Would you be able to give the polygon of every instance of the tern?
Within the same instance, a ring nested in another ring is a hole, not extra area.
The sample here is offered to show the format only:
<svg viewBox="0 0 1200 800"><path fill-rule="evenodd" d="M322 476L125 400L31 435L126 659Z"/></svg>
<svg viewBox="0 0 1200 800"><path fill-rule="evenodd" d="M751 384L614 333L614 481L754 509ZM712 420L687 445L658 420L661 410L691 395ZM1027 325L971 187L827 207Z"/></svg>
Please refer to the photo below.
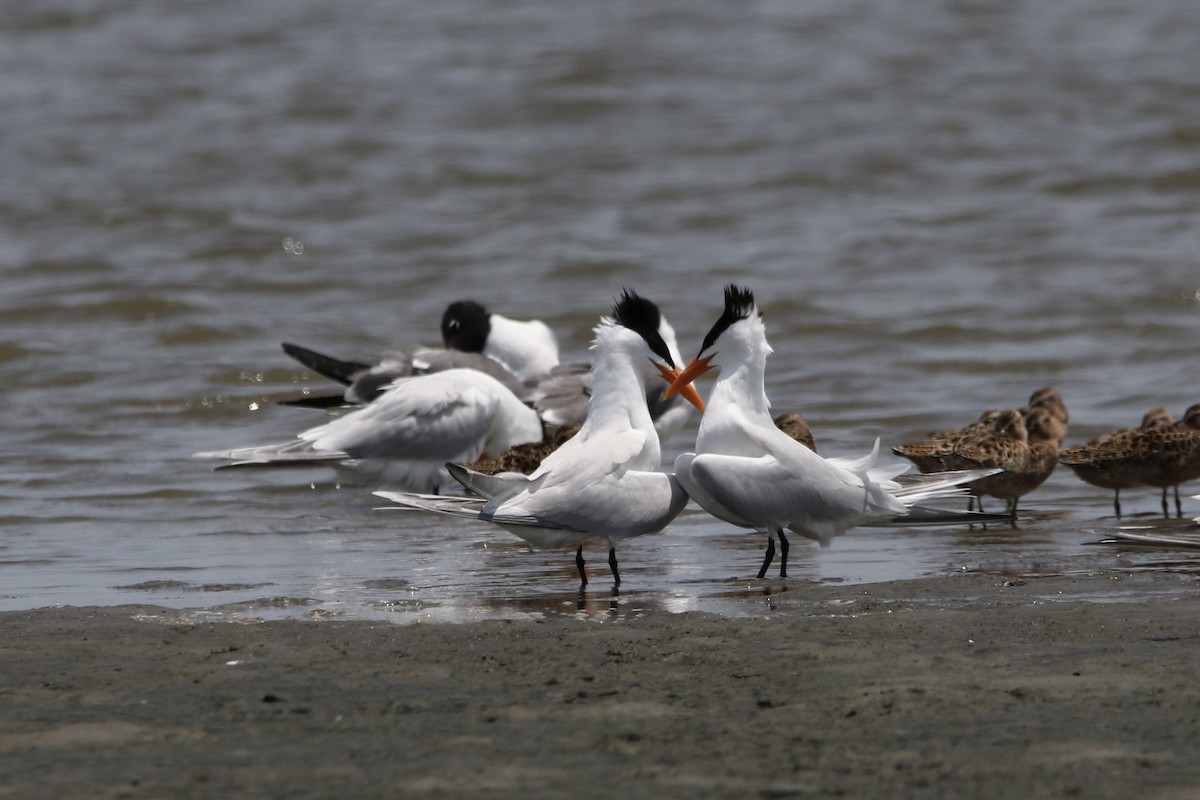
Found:
<svg viewBox="0 0 1200 800"><path fill-rule="evenodd" d="M768 547L758 577L763 578L775 555L775 537L779 540L781 555L780 577L785 577L789 544L785 528L827 546L833 537L857 526L942 523L1003 519L997 516L948 511L916 505L926 500L961 495L960 484L997 472L993 469L911 476L907 486L895 480L909 465L877 467L878 439L871 453L857 459L824 458L778 429L772 420L764 383L767 358L772 351L766 339L764 323L750 290L730 285L725 289L725 309L704 338L700 351L673 382L667 394L678 391L712 368L721 368L699 427L695 453L682 453L674 462L675 476L694 501L714 516L732 524L767 533Z"/></svg>
<svg viewBox="0 0 1200 800"><path fill-rule="evenodd" d="M232 462L223 466L299 465L367 459L385 460L389 478L412 490L436 491L447 476L443 465L448 461L472 461L486 452L498 453L515 444L540 440L544 434L540 417L494 377L474 369L453 369L436 373L395 379L373 402L326 423L301 432L294 441L238 449L194 453L197 457L222 458Z"/></svg>
<svg viewBox="0 0 1200 800"><path fill-rule="evenodd" d="M591 396L581 430L546 457L532 474L506 473L488 476L455 466L451 471L476 497L446 497L387 491L374 493L403 506L492 522L499 525L538 548L576 547L576 566L583 586L588 582L581 548L588 539L603 538L609 543L609 565L616 585L621 583L615 547L621 540L662 530L685 507L688 497L674 476L661 470L661 447L646 402L646 378L658 375L669 382L678 375L679 353L656 305L627 288L616 302L610 317L603 317L594 331ZM682 396L702 410L703 404L694 389Z"/></svg>

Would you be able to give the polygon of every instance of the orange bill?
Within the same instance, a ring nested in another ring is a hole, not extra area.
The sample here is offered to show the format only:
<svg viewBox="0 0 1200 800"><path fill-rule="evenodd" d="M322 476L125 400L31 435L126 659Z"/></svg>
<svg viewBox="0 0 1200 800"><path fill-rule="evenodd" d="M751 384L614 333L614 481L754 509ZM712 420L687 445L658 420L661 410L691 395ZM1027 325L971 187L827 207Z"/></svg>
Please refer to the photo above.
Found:
<svg viewBox="0 0 1200 800"><path fill-rule="evenodd" d="M703 413L705 409L704 402L694 387L689 384L676 388L675 384L679 381L681 374L679 370L670 368L655 361L654 364L660 375L670 386L664 396L668 397L677 393Z"/></svg>
<svg viewBox="0 0 1200 800"><path fill-rule="evenodd" d="M667 390L664 396L669 397L676 393L681 393L691 386L692 382L702 375L714 368L709 365L716 354L712 354L703 358L696 357L685 367L683 371L678 373Z"/></svg>
<svg viewBox="0 0 1200 800"><path fill-rule="evenodd" d="M713 369L709 364L715 356L715 353L703 358L697 357L685 367L683 371L678 373L667 390L664 396L669 397L676 393L681 394L688 389L695 390L691 386L692 382L705 373Z"/></svg>

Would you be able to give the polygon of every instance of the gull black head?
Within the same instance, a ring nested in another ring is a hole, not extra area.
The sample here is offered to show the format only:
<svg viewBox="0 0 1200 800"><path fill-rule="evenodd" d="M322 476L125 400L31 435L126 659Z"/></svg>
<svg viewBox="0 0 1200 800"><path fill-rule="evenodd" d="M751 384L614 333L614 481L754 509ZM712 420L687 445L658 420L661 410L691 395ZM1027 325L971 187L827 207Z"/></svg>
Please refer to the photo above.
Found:
<svg viewBox="0 0 1200 800"><path fill-rule="evenodd" d="M486 344L490 329L489 312L477 302L466 300L453 303L444 312L441 322L441 330L444 346L449 349L481 354Z"/></svg>
<svg viewBox="0 0 1200 800"><path fill-rule="evenodd" d="M661 331L662 315L656 304L626 287L614 305L612 315L613 321L635 332L645 340L652 351L671 367L676 368L668 346L662 336Z"/></svg>
<svg viewBox="0 0 1200 800"><path fill-rule="evenodd" d="M721 334L734 324L742 320L748 319L752 314L757 313L761 316L761 311L757 310L753 294L750 289L730 284L724 289L725 307L723 313L715 322L705 337L698 355L702 355L712 347Z"/></svg>

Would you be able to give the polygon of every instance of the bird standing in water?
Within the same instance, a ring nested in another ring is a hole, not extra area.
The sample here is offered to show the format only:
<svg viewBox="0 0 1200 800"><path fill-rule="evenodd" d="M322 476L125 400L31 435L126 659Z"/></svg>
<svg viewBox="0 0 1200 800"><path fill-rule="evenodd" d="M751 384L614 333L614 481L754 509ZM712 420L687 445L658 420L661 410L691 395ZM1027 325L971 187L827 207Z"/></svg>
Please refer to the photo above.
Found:
<svg viewBox="0 0 1200 800"><path fill-rule="evenodd" d="M582 586L587 584L582 548L587 539L602 538L609 544L609 563L616 585L620 584L615 544L624 539L660 531L682 510L688 499L675 477L662 471L660 443L646 401L646 379L658 376L670 382L678 373L679 354L674 342L663 337L665 326L657 306L627 289L615 304L611 317L603 318L595 331L592 366L592 394L581 430L552 453L528 476L510 472L487 477L458 467L451 471L467 488L485 497L442 497L394 492L375 492L403 506L494 522L539 548L576 546L576 563ZM702 410L703 404L694 390L684 397Z"/></svg>
<svg viewBox="0 0 1200 800"><path fill-rule="evenodd" d="M757 577L763 578L774 557L776 537L781 549L780 577L785 577L789 544L784 531L790 530L827 546L833 537L858 525L963 522L982 516L919 506L923 501L962 494L957 485L991 474L996 470L981 470L914 477L914 482L903 486L894 479L909 468L907 464L876 467L879 444L867 455L857 459L824 458L780 430L773 422L765 389L766 361L772 350L767 341L764 325L751 291L731 285L725 289L725 310L709 330L697 355L674 381L668 393L679 390L716 366L721 369L700 424L694 453L682 453L675 461L676 476L691 497L710 514L733 524L767 533L767 553Z"/></svg>

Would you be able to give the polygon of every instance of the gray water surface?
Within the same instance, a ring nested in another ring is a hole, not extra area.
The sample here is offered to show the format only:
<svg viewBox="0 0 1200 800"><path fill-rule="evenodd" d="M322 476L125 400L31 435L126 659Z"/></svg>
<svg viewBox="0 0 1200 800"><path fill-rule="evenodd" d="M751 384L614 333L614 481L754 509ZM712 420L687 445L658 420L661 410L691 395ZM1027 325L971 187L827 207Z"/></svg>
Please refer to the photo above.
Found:
<svg viewBox="0 0 1200 800"><path fill-rule="evenodd" d="M524 614L704 610L736 615L767 613L756 571L764 541L690 510L664 532L622 547L623 587L614 599L600 547L588 551L594 579L581 601L569 552L534 553L499 529L377 507L371 478L337 468L215 473L191 452L287 439L322 417L274 402L323 385L278 351L283 339L356 358L396 344L437 342L437 321L447 302L470 296L511 317L541 317L557 331L567 357L584 359L592 325L626 284L661 303L690 356L719 310L721 285L735 279L758 291L775 351L767 384L776 409L804 412L825 455L853 455L970 422L985 408L1020 405L1038 387L1057 386L1071 410L1070 444L1137 422L1147 408L1198 403L1200 292L1200 7L1190 0L1131 2L670 2L654 4L469 0L452 4L286 0L189 4L67 0L3 3L0 28L0 275L0 394L5 456L0 473L0 611L63 604L154 603L230 616L332 615L457 620ZM850 531L825 552L797 542L790 574L801 581L860 583L981 571L1001 575L1066 574L1114 568L1197 572L1200 555L1091 546L1113 524L1111 496L1061 471L1026 499L1016 528ZM1150 488L1122 498L1134 522L1161 513ZM671 455L689 448L696 421L664 448Z"/></svg>

